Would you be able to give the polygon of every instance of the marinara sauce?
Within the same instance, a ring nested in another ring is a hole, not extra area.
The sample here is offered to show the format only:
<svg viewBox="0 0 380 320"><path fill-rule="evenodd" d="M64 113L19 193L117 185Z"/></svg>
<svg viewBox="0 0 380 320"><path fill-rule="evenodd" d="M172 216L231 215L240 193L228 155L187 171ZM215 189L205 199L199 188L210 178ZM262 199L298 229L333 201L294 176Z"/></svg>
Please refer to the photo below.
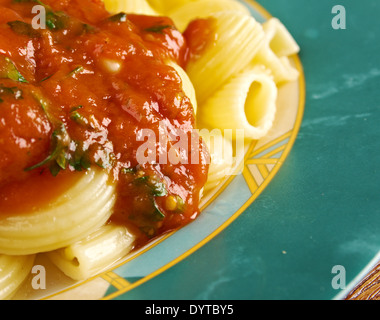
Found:
<svg viewBox="0 0 380 320"><path fill-rule="evenodd" d="M152 17L122 13L110 15L100 0L0 0L0 215L31 211L46 204L92 167L109 171L112 182L117 184L117 199L112 220L129 226L138 233L140 243L161 233L187 224L199 215L200 192L207 179L208 167L208 151L194 131L195 117L192 103L183 91L181 79L173 67L168 66L168 60L185 68L191 50L185 38L167 17ZM46 28L36 29L32 24L36 15L31 12L36 4L46 9ZM181 136L181 148L174 148Z"/></svg>

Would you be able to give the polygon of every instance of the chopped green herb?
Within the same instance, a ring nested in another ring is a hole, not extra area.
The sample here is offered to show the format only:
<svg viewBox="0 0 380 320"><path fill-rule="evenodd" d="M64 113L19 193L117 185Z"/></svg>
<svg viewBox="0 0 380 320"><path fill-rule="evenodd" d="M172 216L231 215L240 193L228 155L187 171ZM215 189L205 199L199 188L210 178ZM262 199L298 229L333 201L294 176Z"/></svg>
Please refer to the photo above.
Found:
<svg viewBox="0 0 380 320"><path fill-rule="evenodd" d="M35 169L40 168L48 164L50 164L49 168L53 176L56 176L60 170L66 169L68 162L68 158L67 154L71 139L70 138L67 132L66 127L63 123L59 123L61 124L53 131L52 138L52 151L50 155L45 159L39 163L30 167L25 169L25 171L31 171Z"/></svg>
<svg viewBox="0 0 380 320"><path fill-rule="evenodd" d="M127 14L123 12L116 14L109 17L108 20L114 22L126 22L127 20Z"/></svg>
<svg viewBox="0 0 380 320"><path fill-rule="evenodd" d="M52 134L51 143L51 152L49 156L45 159L39 163L30 167L26 168L25 171L31 171L38 168L48 165L51 173L55 177L61 170L65 170L67 168L69 157L69 148L71 141L71 139L67 131L65 124L53 117L50 111L50 105L48 101L40 92L34 91L32 93L34 97L39 103L41 107L45 113L49 121L55 129Z"/></svg>
<svg viewBox="0 0 380 320"><path fill-rule="evenodd" d="M82 105L78 105L78 106L73 107L70 109L70 113L71 113L83 108L83 106Z"/></svg>
<svg viewBox="0 0 380 320"><path fill-rule="evenodd" d="M69 21L70 18L63 12L55 12L48 7L47 6L46 19L46 25L50 30L55 31L64 29L69 26L68 25Z"/></svg>
<svg viewBox="0 0 380 320"><path fill-rule="evenodd" d="M50 75L48 76L47 76L41 80L39 81L42 82L43 82L47 80L53 76L54 75Z"/></svg>
<svg viewBox="0 0 380 320"><path fill-rule="evenodd" d="M85 117L82 115L77 111L72 111L70 115L70 119L82 126L88 126L89 122L86 117Z"/></svg>
<svg viewBox="0 0 380 320"><path fill-rule="evenodd" d="M23 91L20 89L16 87L8 87L1 85L0 86L0 95L1 99L0 103L1 102L5 101L2 98L5 96L12 96L17 100L23 99Z"/></svg>
<svg viewBox="0 0 380 320"><path fill-rule="evenodd" d="M141 213L143 214L139 216L133 215L129 217L139 228L147 237L152 238L157 235L158 230L161 223L166 217L159 207L155 199L151 199L151 209L147 212Z"/></svg>
<svg viewBox="0 0 380 320"><path fill-rule="evenodd" d="M80 113L78 110L83 108L83 106L77 106L70 109L70 119L78 124L83 127L92 130L101 130L101 128L98 123L94 115L91 115L87 117Z"/></svg>
<svg viewBox="0 0 380 320"><path fill-rule="evenodd" d="M55 162L51 162L51 164L49 166L49 170L52 175L52 176L56 177L61 171L62 170L59 165Z"/></svg>
<svg viewBox="0 0 380 320"><path fill-rule="evenodd" d="M136 173L136 169L134 168L122 168L121 171L122 174L134 174Z"/></svg>
<svg viewBox="0 0 380 320"><path fill-rule="evenodd" d="M146 185L151 191L153 196L157 197L161 197L166 196L168 192L167 191L165 183L163 181L159 181L159 179L155 177L149 176L142 176L135 179L136 184L137 183L142 183Z"/></svg>
<svg viewBox="0 0 380 320"><path fill-rule="evenodd" d="M185 208L185 203L181 196L176 196L177 204L177 208L175 212L180 213L184 212Z"/></svg>
<svg viewBox="0 0 380 320"><path fill-rule="evenodd" d="M158 197L162 197L167 195L168 191L167 191L165 183L162 182L157 180L151 179L147 182L147 184L152 190L154 196Z"/></svg>
<svg viewBox="0 0 380 320"><path fill-rule="evenodd" d="M48 118L49 121L53 124L57 123L58 121L52 117L49 111L50 107L50 105L46 98L42 96L40 92L34 91L33 90L32 94L35 99L40 105L44 112Z"/></svg>
<svg viewBox="0 0 380 320"><path fill-rule="evenodd" d="M72 144L73 149L75 149L75 150L71 157L69 161L69 164L74 170L79 171L87 170L91 167L91 163L89 155L88 149L85 148L83 142L73 141Z"/></svg>
<svg viewBox="0 0 380 320"><path fill-rule="evenodd" d="M103 145L99 145L94 155L95 164L101 168L103 169L107 169L112 168L115 162L116 158L115 154L113 152L113 147L112 142L108 141Z"/></svg>
<svg viewBox="0 0 380 320"><path fill-rule="evenodd" d="M156 200L154 200L153 205L154 203L155 210L154 214L156 218L160 221L164 219L165 218L165 214L161 211L157 204Z"/></svg>
<svg viewBox="0 0 380 320"><path fill-rule="evenodd" d="M77 67L67 75L70 77L76 75L80 73L84 70L84 67L83 66L79 66Z"/></svg>
<svg viewBox="0 0 380 320"><path fill-rule="evenodd" d="M9 25L13 32L14 32L17 34L27 36L30 38L39 38L42 36L41 35L38 31L33 28L31 24L26 23L22 21L11 21L7 23Z"/></svg>
<svg viewBox="0 0 380 320"><path fill-rule="evenodd" d="M1 58L0 56L0 78L5 79L10 79L17 82L27 83L26 79L25 79L17 69L14 63L7 57L2 56Z"/></svg>
<svg viewBox="0 0 380 320"><path fill-rule="evenodd" d="M96 29L95 27L88 24L83 23L82 26L82 34L93 33L97 30Z"/></svg>
<svg viewBox="0 0 380 320"><path fill-rule="evenodd" d="M173 28L173 26L169 25L156 25L158 26L153 26L145 29L146 32L151 32L156 33L163 34L163 30L167 29L168 28Z"/></svg>
<svg viewBox="0 0 380 320"><path fill-rule="evenodd" d="M142 183L146 184L147 180L148 182L149 177L147 176L141 176L143 177L139 177L135 179L135 183Z"/></svg>

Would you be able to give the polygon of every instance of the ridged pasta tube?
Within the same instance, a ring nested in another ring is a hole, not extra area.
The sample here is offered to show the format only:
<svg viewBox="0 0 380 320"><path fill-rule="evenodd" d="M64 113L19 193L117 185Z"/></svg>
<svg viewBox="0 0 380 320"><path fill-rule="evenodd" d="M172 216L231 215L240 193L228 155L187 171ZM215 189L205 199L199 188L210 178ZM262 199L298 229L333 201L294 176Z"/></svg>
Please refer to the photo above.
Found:
<svg viewBox="0 0 380 320"><path fill-rule="evenodd" d="M90 170L72 187L61 196L46 207L33 212L25 212L25 214L11 215L4 215L0 220L0 254L19 255L25 255L54 250L68 245L83 238L106 223L112 213L113 207L115 200L115 186L109 182L108 174L99 170Z"/></svg>
<svg viewBox="0 0 380 320"><path fill-rule="evenodd" d="M177 71L177 73L180 77L182 81L182 87L183 91L185 94L190 100L193 106L194 111L195 115L197 112L197 102L196 93L193 85L188 75L184 69L182 67L175 63L171 61L170 61L166 63Z"/></svg>
<svg viewBox="0 0 380 320"><path fill-rule="evenodd" d="M102 227L85 238L65 248L47 253L48 257L59 269L69 277L75 280L83 280L92 276L106 268L124 256L132 250L135 239L134 235L130 233L126 227L109 224Z"/></svg>
<svg viewBox="0 0 380 320"><path fill-rule="evenodd" d="M17 290L29 275L33 265L35 259L35 255L21 256L16 256L0 255L0 300L10 299Z"/></svg>
<svg viewBox="0 0 380 320"><path fill-rule="evenodd" d="M218 129L212 130L200 130L200 134L203 140L208 147L210 153L211 161L209 169L208 180L204 188L204 191L207 192L217 186L223 179L232 174L232 171L235 164L234 155L234 151L232 142L224 136L222 131Z"/></svg>
<svg viewBox="0 0 380 320"><path fill-rule="evenodd" d="M169 15L174 22L177 28L182 32L185 30L188 25L192 20L202 18L206 18L213 14L220 12L226 11L231 12L238 12L246 15L250 15L249 9L239 2L228 0L204 0L202 1L195 1L189 2L169 12Z"/></svg>
<svg viewBox="0 0 380 320"><path fill-rule="evenodd" d="M198 112L199 117L204 125L214 128L219 128L223 130L232 129L233 136L239 129L243 129L245 139L253 140L257 140L265 136L269 131L273 125L277 109L276 105L278 93L277 87L271 76L262 68L257 67L253 69L247 69L231 79L231 80L203 104L199 107Z"/></svg>
<svg viewBox="0 0 380 320"><path fill-rule="evenodd" d="M254 18L237 12L221 12L212 15L216 34L214 43L209 44L200 58L189 62L186 70L194 86L197 93L198 105L203 102L218 89L232 76L243 70L252 60L259 49L264 38L264 33L261 24L257 22Z"/></svg>
<svg viewBox="0 0 380 320"><path fill-rule="evenodd" d="M298 45L292 36L283 24L276 18L272 18L263 24L263 28L265 35L264 43L257 54L252 61L252 65L256 65L261 64L266 66L272 72L274 79L277 84L296 80L299 76L299 71L291 65L289 57L298 53L299 53L300 49Z"/></svg>

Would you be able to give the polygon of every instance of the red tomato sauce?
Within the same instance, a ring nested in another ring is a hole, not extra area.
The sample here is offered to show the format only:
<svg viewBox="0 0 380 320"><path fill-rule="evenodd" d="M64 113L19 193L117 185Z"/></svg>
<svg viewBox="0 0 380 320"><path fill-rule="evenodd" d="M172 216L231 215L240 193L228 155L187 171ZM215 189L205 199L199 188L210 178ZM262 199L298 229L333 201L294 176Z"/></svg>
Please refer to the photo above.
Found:
<svg viewBox="0 0 380 320"><path fill-rule="evenodd" d="M202 19L197 19L190 22L183 35L186 40L188 49L185 60L188 62L191 60L196 60L204 53L206 49L216 41L216 31L215 22L213 18L206 18Z"/></svg>
<svg viewBox="0 0 380 320"><path fill-rule="evenodd" d="M18 213L42 206L59 195L71 182L93 166L108 170L112 178L117 184L117 202L114 209L113 221L130 225L138 234L141 242L166 231L180 227L194 220L199 214L200 191L207 180L208 166L208 152L197 135L199 163L181 163L159 162L163 147L157 142L154 147L157 152L157 161L141 163L137 160L138 149L144 142L137 139L143 130L150 129L158 138L163 122L169 132L181 132L194 140L195 117L191 101L183 92L181 78L166 62L170 59L185 68L192 51L186 39L175 27L169 18L124 14L110 15L100 0L43 0L47 12L46 29L34 29L31 24L33 20L32 7L42 3L31 0L0 0L0 214ZM166 146L172 146L175 142L169 141ZM189 141L188 156L192 152ZM194 40L194 32L188 32Z"/></svg>

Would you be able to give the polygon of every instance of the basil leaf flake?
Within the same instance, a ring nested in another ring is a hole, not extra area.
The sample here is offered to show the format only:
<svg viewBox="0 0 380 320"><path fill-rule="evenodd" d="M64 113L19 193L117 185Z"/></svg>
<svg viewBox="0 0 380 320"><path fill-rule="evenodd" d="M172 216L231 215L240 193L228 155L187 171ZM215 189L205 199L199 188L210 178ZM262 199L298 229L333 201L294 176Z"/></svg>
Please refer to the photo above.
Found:
<svg viewBox="0 0 380 320"><path fill-rule="evenodd" d="M30 38L39 38L42 36L41 35L38 31L33 28L31 24L26 23L22 21L16 21L11 21L7 23L9 25L13 32L14 32L17 34L27 36Z"/></svg>
<svg viewBox="0 0 380 320"><path fill-rule="evenodd" d="M17 69L14 63L7 57L2 56L1 58L0 56L0 78L5 79L10 79L14 81L23 83L27 83L27 81L21 74Z"/></svg>
<svg viewBox="0 0 380 320"><path fill-rule="evenodd" d="M149 32L163 34L163 30L167 29L168 28L173 28L173 26L169 25L156 25L158 26L154 26L144 29L144 31Z"/></svg>

